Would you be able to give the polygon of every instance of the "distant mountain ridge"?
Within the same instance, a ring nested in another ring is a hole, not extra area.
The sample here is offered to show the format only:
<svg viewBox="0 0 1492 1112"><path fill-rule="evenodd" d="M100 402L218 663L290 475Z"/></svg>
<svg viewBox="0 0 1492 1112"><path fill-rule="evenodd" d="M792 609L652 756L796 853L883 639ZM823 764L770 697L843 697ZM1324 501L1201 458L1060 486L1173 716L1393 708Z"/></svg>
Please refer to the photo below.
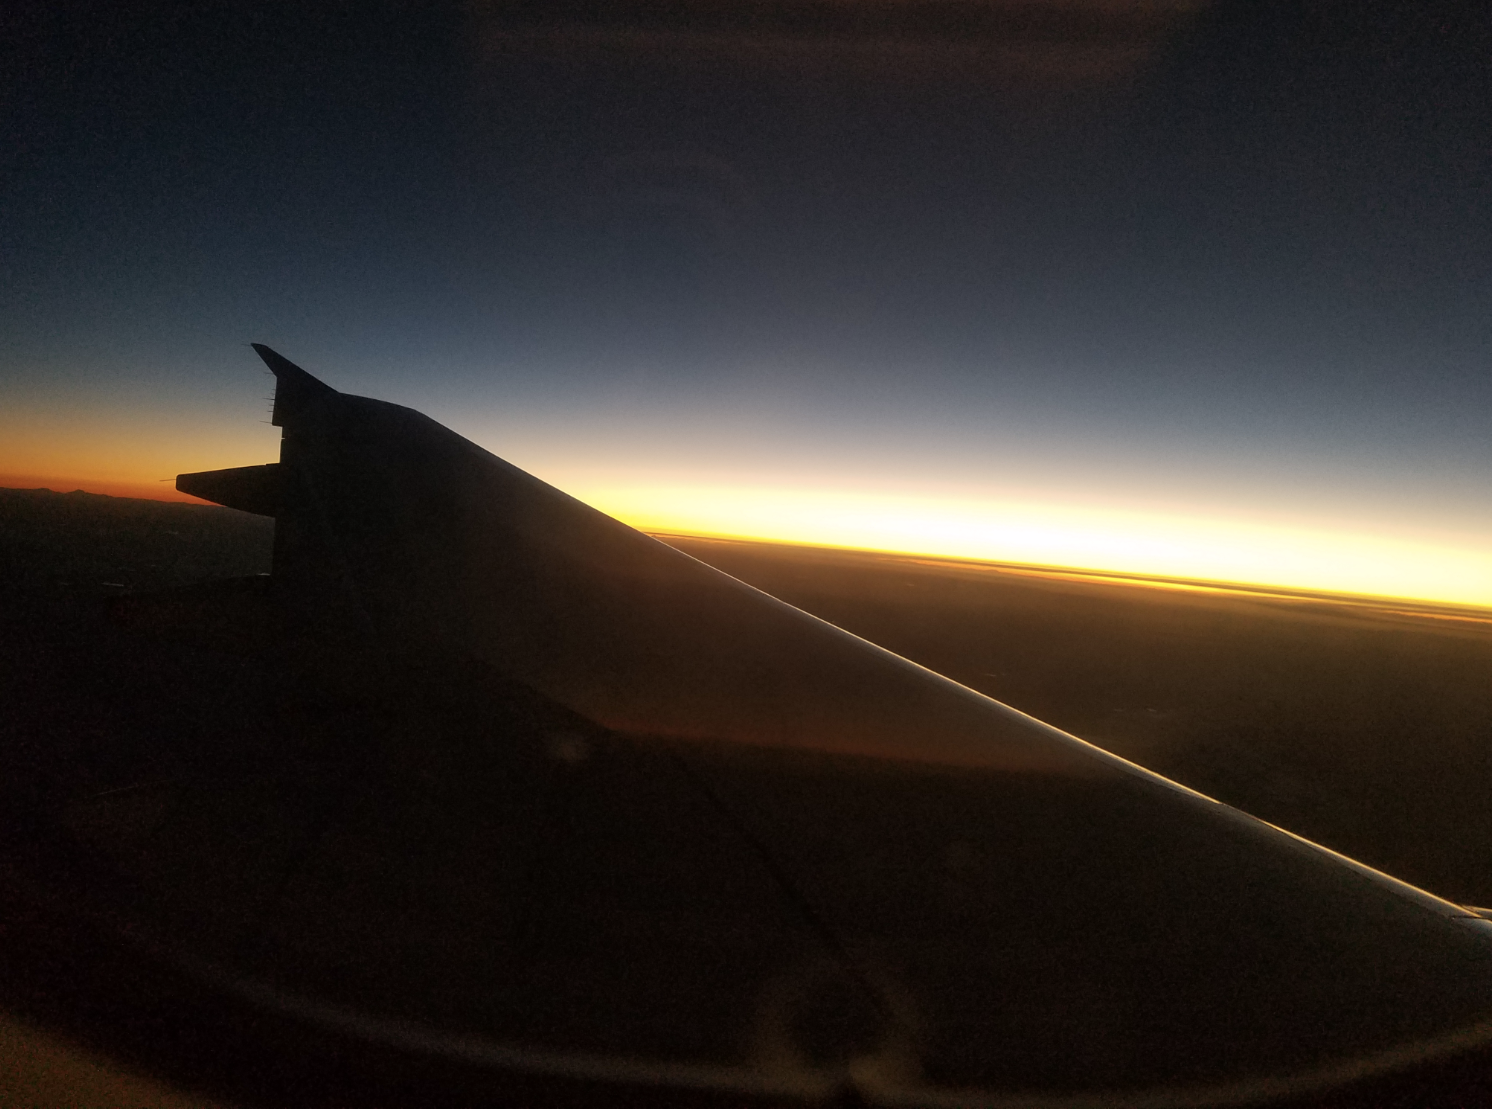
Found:
<svg viewBox="0 0 1492 1112"><path fill-rule="evenodd" d="M80 591L95 594L164 589L206 579L269 573L274 530L274 520L220 507L97 494L79 490L65 493L45 489L0 488L0 589Z"/></svg>

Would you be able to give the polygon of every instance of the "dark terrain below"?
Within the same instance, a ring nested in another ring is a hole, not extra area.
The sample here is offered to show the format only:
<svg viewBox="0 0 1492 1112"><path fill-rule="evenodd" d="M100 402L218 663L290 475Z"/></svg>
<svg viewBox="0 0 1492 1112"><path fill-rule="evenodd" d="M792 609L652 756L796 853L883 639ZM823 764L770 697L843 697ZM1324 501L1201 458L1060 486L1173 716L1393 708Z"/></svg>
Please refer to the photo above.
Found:
<svg viewBox="0 0 1492 1112"><path fill-rule="evenodd" d="M1452 900L1484 906L1492 897L1492 613L1418 611L1411 605L1222 590L1200 591L1155 584L864 553L701 539L668 538L681 549L769 593L955 680L1188 786Z"/></svg>
<svg viewBox="0 0 1492 1112"><path fill-rule="evenodd" d="M669 543L793 605L1168 777L1457 902L1492 905L1492 616L1336 599L1177 589L1161 584L793 546L669 536ZM37 679L50 643L95 612L99 600L269 572L273 521L218 507L71 493L0 489L0 657L6 673L0 688ZM85 702L95 676L80 679L72 696Z"/></svg>
<svg viewBox="0 0 1492 1112"><path fill-rule="evenodd" d="M642 747L618 745L485 673L421 656L397 664L267 601L274 521L218 507L0 488L0 892L21 893L0 916L0 995L9 1011L192 1089L247 1104L492 1104L495 1091L514 1104L657 1104L657 1093L512 1077L496 1090L491 1077L264 1015L139 950L138 937L321 985L465 1028L502 1030L487 985L517 985L504 1007L528 1026L593 1021L603 1033L637 1025L565 1005L567 986L603 992L617 970L640 976L639 954L666 958L645 983L682 984L680 969L746 976L765 937L761 921L739 930L728 895L752 870L716 859L718 827L684 805L698 794L673 763ZM734 541L668 537L667 542L794 605L1158 772L1457 902L1492 905L1492 815L1487 808L1492 616L1478 611L1180 586L1008 567ZM1084 829L1085 803L1031 799L998 821ZM1481 1064L1460 1080L1404 1090L1410 1103L1484 1099ZM935 793L916 816L887 814L898 846L957 806ZM662 1006L644 1013L662 1044L706 1029ZM526 948L525 983L485 966L503 953L504 930ZM1103 887L1074 873L1116 847L1088 846L1056 895ZM620 885L619 879L677 867L691 884ZM583 913L595 892L614 913L601 922ZM846 786L836 779L815 789L826 805ZM548 910L540 930L517 891ZM1016 1015L1054 994L1042 981ZM1083 914L1062 916L1080 934L1091 928ZM541 869L523 847L548 846ZM1077 1058L1057 1071L1082 1082ZM1147 846L1185 845L1171 833ZM1386 1099L1375 1089L1348 1103Z"/></svg>

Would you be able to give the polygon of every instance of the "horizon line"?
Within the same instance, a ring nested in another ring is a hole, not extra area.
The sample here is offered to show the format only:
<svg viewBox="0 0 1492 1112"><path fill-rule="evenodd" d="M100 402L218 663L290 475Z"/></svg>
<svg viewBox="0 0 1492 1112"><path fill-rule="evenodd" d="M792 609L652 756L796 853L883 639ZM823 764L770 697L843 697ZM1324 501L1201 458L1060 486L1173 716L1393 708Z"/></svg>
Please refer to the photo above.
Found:
<svg viewBox="0 0 1492 1112"><path fill-rule="evenodd" d="M1076 566L1036 564L899 549L881 549L735 534L655 529L638 529L650 537L803 549L878 559L982 569L1036 577L1112 583L1118 585L1238 595L1283 601L1328 603L1361 607L1407 616L1492 624L1492 605L1445 602L1414 597L1340 592L1276 584L1240 582ZM133 494L115 494L79 487L67 492L47 486L0 486L0 490L49 493L64 497L80 493L96 497L179 505L215 506L212 502L171 490L177 497L151 498ZM108 482L88 485L116 485Z"/></svg>
<svg viewBox="0 0 1492 1112"><path fill-rule="evenodd" d="M916 563L962 566L1038 577L1111 582L1116 584L1243 595L1287 601L1331 603L1367 607L1400 614L1492 624L1492 605L1442 602L1405 596L1376 595L1267 584L1168 576L1159 574L1059 565L1034 564L906 550L878 549L740 535L681 532L665 530L640 530L653 537L796 548Z"/></svg>

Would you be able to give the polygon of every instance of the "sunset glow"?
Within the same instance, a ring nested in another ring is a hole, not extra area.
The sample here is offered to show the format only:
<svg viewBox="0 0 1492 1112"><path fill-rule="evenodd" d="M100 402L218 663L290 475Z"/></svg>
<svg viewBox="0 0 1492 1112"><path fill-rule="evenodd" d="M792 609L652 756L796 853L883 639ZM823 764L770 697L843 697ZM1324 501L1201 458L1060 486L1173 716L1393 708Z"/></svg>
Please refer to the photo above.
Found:
<svg viewBox="0 0 1492 1112"><path fill-rule="evenodd" d="M1492 554L1381 536L1343 534L1240 521L1142 513L1110 508L912 498L830 490L738 489L677 485L573 492L612 515L644 530L769 540L1090 570L1487 606L1492 606Z"/></svg>
<svg viewBox="0 0 1492 1112"><path fill-rule="evenodd" d="M984 465L1010 479L1004 490L960 488L951 463L893 488L884 480L899 473L893 458L880 473L854 482L834 470L848 449L788 462L781 447L761 450L777 459L775 472L750 466L750 440L743 441L727 464L719 456L705 473L698 468L712 449L704 443L663 455L645 443L608 443L586 425L501 430L470 414L452 423L490 448L587 503L644 531L742 538L1064 568L1492 607L1492 544L1478 544L1475 530L1461 535L1417 529L1391 514L1324 520L1320 527L1197 498L1193 507L1161 507L1138 488L1128 497L1120 484L1103 490L1060 481L1042 489L1017 481L1008 463ZM0 420L0 485L186 501L171 481L178 472L270 462L278 457L278 430L240 412L253 401L244 396L221 411L153 410L142 401L114 408L14 408ZM710 427L709 415L692 421L696 431Z"/></svg>
<svg viewBox="0 0 1492 1112"><path fill-rule="evenodd" d="M784 542L1083 570L1492 607L1492 547L1447 538L1367 529L1313 528L1233 514L1166 512L1092 498L946 497L935 491L855 489L807 481L801 486L714 476L707 482L669 482L613 459L607 468L593 464L539 475L610 515L644 531ZM221 419L200 424L140 418L122 421L100 414L80 430L61 423L11 426L0 454L0 486L50 489L178 501L199 501L174 490L175 472L266 462L278 457L277 431L264 424L233 430Z"/></svg>
<svg viewBox="0 0 1492 1112"><path fill-rule="evenodd" d="M176 404L162 405L154 397L121 404L70 405L48 398L51 404L11 405L0 412L0 486L27 489L44 487L63 492L78 490L121 497L193 502L201 500L174 490L174 475L184 471L263 463L278 458L278 429L252 419L232 421L229 414L184 411Z"/></svg>

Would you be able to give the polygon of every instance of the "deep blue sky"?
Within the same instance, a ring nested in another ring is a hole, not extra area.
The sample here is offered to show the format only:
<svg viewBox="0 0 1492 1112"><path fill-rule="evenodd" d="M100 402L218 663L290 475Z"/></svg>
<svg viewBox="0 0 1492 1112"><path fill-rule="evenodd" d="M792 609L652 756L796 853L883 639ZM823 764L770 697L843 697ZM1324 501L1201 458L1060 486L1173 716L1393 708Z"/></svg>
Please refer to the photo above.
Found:
<svg viewBox="0 0 1492 1112"><path fill-rule="evenodd" d="M51 6L5 16L3 177L0 188L0 398L12 445L0 473L94 479L100 453L153 411L179 414L180 442L157 420L148 436L186 469L248 462L267 451L227 431L259 418L263 388L242 342L266 341L341 388L413 403L542 476L590 487L688 478L713 482L1128 507L1443 542L1468 552L1491 544L1492 120L1488 17L1482 5L1370 3L1213 5L1154 19L1114 2L1053 20L1054 5L943 5L892 41L844 18L759 25L657 16L645 36L582 4L538 27L521 6L360 4Z"/></svg>

